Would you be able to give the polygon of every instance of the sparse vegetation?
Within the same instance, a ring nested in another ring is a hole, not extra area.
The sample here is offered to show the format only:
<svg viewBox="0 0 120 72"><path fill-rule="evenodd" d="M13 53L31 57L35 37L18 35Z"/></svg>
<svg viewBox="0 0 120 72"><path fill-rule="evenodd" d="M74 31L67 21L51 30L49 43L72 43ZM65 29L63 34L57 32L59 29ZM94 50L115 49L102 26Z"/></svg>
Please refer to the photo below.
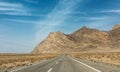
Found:
<svg viewBox="0 0 120 72"><path fill-rule="evenodd" d="M103 52L99 53L70 53L68 54L72 56L72 57L84 59L95 61L103 62L111 64L119 65L120 67L120 52Z"/></svg>
<svg viewBox="0 0 120 72"><path fill-rule="evenodd" d="M39 62L38 61L50 59L55 57L59 55L57 54L49 54L45 53L47 54L0 54L0 69L5 69L5 68L9 69L10 68L17 67L21 66L30 65L35 62Z"/></svg>
<svg viewBox="0 0 120 72"><path fill-rule="evenodd" d="M49 53L49 54L47 53L45 54L0 54L0 69L10 69L10 68L23 66L30 65L33 63L43 60L47 60L58 56L60 54L52 53L54 54ZM93 52L89 53L88 52L84 53L66 53L69 55L73 57L78 58L85 59L93 61L105 62L106 63L118 65L120 66L120 52L97 52L91 53Z"/></svg>

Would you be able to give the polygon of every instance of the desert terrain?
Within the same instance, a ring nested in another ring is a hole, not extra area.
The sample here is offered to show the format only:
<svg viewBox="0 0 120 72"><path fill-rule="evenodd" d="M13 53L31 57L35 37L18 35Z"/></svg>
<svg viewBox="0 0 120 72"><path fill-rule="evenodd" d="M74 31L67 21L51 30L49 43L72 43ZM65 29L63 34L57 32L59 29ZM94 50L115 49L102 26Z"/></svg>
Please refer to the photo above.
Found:
<svg viewBox="0 0 120 72"><path fill-rule="evenodd" d="M51 61L49 60L53 58L57 58L59 62L59 58L56 57L59 57L61 55L65 55L63 59L64 63L65 62L67 58L68 62L70 60L72 60L66 56L68 56L73 58L74 59L81 59L88 60L94 62L100 62L113 65L120 67L120 25L115 25L112 30L108 31L101 31L96 29L86 28L88 27L83 27L76 31L71 34L65 34L61 32L51 32L47 38L41 42L35 47L31 53L27 54L0 54L0 69L2 70L15 68L16 67L29 66L36 63L36 62L40 62L44 60L46 60ZM75 65L77 64L75 63L74 63ZM53 59L55 60L57 59ZM74 62L73 60L72 62ZM100 66L99 68L101 68ZM49 67L49 64L48 65Z"/></svg>
<svg viewBox="0 0 120 72"><path fill-rule="evenodd" d="M50 53L52 54L48 53L44 53L46 54L0 54L0 70L8 70L14 68L26 66L29 66L33 64L41 61L45 61L50 59L53 58L57 57L61 55L60 53ZM92 51L94 52L89 51L85 52L87 51L83 52L74 52L63 53L61 54L65 54L73 58L80 59L88 60L91 61L96 62L100 62L113 65L120 67L120 52L119 50L117 51L113 50L108 52L104 51Z"/></svg>
<svg viewBox="0 0 120 72"><path fill-rule="evenodd" d="M0 70L11 69L17 67L28 66L36 62L38 62L43 60L47 60L55 57L59 55L57 54L49 54L45 53L47 54L0 54Z"/></svg>

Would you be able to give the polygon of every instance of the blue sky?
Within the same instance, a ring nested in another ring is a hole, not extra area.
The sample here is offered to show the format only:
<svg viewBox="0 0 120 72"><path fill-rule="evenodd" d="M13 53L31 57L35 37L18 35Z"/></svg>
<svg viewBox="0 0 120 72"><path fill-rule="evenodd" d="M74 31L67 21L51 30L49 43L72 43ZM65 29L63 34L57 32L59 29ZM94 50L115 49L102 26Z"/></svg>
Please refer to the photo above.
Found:
<svg viewBox="0 0 120 72"><path fill-rule="evenodd" d="M92 28L96 28L102 30L110 30L115 24L119 24L120 22L120 0L0 0L0 53L27 53L32 51L36 45L47 37L50 32L53 32L60 31L68 34L82 27L82 26L86 26Z"/></svg>

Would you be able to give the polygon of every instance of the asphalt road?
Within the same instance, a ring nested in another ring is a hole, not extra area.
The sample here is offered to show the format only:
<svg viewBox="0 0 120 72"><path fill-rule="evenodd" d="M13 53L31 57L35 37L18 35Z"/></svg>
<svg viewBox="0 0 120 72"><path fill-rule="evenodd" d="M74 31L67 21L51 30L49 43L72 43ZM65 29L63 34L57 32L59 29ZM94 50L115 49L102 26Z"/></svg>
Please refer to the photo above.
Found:
<svg viewBox="0 0 120 72"><path fill-rule="evenodd" d="M79 59L74 59L66 55L61 55L63 56L60 56L56 58L51 59L47 61L45 61L41 63L36 64L31 66L18 69L16 69L9 72L120 72L120 67L118 67L112 66L108 64L96 63L89 61L87 61Z"/></svg>

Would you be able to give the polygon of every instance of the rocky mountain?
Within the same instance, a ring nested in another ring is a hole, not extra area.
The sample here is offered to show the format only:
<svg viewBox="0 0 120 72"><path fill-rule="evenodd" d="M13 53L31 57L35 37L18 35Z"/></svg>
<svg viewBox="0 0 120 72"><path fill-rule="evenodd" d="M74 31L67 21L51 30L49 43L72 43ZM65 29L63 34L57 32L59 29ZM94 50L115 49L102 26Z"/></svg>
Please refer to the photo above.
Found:
<svg viewBox="0 0 120 72"><path fill-rule="evenodd" d="M111 49L120 48L120 25L115 25L117 26L114 26L112 30L108 31L102 31L95 29L88 28L84 26L80 29L76 31L71 34L65 34L61 32L54 32L50 33L48 37L37 46L35 48L32 52L33 53L56 53L61 52L59 53L64 52L78 52L90 50L96 49L100 50L98 49Z"/></svg>
<svg viewBox="0 0 120 72"><path fill-rule="evenodd" d="M70 50L70 47L73 46L74 46L74 42L69 39L68 39L67 35L64 34L60 32L53 32L55 33L50 33L48 37L43 41L34 49L33 53L48 53L55 52L59 52L67 50Z"/></svg>
<svg viewBox="0 0 120 72"><path fill-rule="evenodd" d="M120 48L120 25L115 25L111 31L109 31L111 36L110 35L111 39L111 43L112 42L114 47L116 48Z"/></svg>

